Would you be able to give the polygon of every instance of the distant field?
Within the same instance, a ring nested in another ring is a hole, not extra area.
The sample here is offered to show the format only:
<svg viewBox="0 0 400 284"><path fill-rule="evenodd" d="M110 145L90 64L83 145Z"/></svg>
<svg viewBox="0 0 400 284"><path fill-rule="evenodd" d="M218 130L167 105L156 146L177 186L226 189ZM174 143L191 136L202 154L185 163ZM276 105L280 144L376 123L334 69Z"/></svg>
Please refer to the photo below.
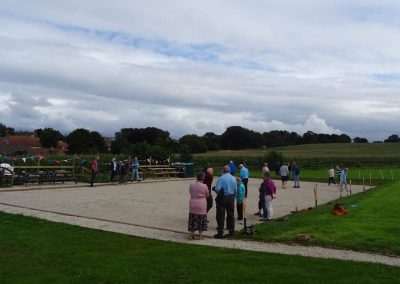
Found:
<svg viewBox="0 0 400 284"><path fill-rule="evenodd" d="M299 145L282 147L266 148L254 149L238 150L234 151L230 150L212 151L206 153L193 155L196 157L213 157L217 155L222 157L239 156L256 157L263 156L270 151L277 151L282 153L286 157L291 159L294 158L316 158L337 157L341 157L345 158L350 157L396 157L400 158L400 143L358 143L354 144L348 143L338 143L334 144L315 144Z"/></svg>
<svg viewBox="0 0 400 284"><path fill-rule="evenodd" d="M272 162L265 160L266 155L272 151L280 152L283 156L283 160L287 162L294 161L302 165L303 168L314 169L324 169L330 165L338 165L351 168L369 168L400 167L400 143L370 143L362 144L339 143L335 144L314 144L269 148L238 150L234 151L230 150L213 151L201 154L194 155L193 161L197 167L204 167L204 165L209 164L214 167L219 167L233 160L237 165L244 160L252 171L260 169L265 162Z"/></svg>

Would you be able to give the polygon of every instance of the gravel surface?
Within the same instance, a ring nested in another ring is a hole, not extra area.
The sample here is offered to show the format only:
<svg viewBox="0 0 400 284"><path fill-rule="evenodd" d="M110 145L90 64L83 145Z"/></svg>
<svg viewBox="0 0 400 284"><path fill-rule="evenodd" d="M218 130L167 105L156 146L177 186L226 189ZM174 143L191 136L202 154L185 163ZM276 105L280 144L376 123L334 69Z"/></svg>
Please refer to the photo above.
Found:
<svg viewBox="0 0 400 284"><path fill-rule="evenodd" d="M0 210L8 213L23 214L57 222L62 222L79 226L115 232L143 237L169 241L256 251L339 259L382 263L390 265L400 266L400 258L372 254L313 247L280 244L276 243L272 244L235 240L217 240L210 238L194 241L190 240L187 231L188 205L188 186L193 180L184 179L175 180L149 181L124 185L110 184L91 188L87 186L71 186L65 185L56 187L52 186L35 188L40 190L22 190L16 188L12 191L0 191ZM278 190L278 197L273 203L275 218L289 214L291 210L311 207L315 205L314 192L315 183L303 182L300 189L280 189L280 182L275 180ZM248 224L259 222L258 218L252 214L257 211L258 195L258 189L261 179L250 179L249 183L248 206ZM318 204L328 202L339 197L339 192L335 186L329 187L325 184L318 184ZM209 230L204 234L209 237L216 233L215 206L209 213ZM363 191L361 186L352 186L352 193ZM243 225L236 222L236 229L240 229Z"/></svg>

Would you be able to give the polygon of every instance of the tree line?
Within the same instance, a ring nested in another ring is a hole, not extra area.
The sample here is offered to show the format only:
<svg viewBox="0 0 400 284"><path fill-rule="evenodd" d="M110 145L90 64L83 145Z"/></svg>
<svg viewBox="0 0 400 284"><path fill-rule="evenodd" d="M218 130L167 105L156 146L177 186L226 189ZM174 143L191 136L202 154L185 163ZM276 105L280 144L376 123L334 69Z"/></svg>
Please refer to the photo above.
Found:
<svg viewBox="0 0 400 284"><path fill-rule="evenodd" d="M212 132L208 132L201 136L194 134L187 134L178 139L172 139L169 132L155 127L139 128L122 128L110 139L109 143L104 139L100 133L96 131L92 131L82 128L76 129L65 136L58 130L51 128L36 129L32 132L28 131L15 131L15 129L0 123L0 136L36 134L40 140L42 147L47 148L56 148L59 140L65 141L69 145L68 150L70 154L78 153L101 153L110 152L114 154L129 154L136 153L144 158L151 156L160 159L170 156L174 153L178 153L183 157L190 159L191 154L219 150L234 150L295 145L304 144L335 143L370 143L366 138L358 137L352 138L345 134L324 134L308 131L302 135L295 132L289 132L285 130L274 130L267 132L260 133L240 126L231 126L226 129L224 133L218 135ZM400 142L399 135L393 134L382 142Z"/></svg>

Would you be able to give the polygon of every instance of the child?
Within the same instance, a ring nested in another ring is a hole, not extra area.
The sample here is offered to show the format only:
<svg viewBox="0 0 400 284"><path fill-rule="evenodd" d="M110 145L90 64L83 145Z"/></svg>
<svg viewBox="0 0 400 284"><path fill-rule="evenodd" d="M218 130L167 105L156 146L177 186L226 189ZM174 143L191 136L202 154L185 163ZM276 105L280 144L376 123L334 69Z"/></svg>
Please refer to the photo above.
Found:
<svg viewBox="0 0 400 284"><path fill-rule="evenodd" d="M245 187L240 177L236 177L237 187L236 200L237 204L237 208L238 220L243 220L243 201L245 193Z"/></svg>

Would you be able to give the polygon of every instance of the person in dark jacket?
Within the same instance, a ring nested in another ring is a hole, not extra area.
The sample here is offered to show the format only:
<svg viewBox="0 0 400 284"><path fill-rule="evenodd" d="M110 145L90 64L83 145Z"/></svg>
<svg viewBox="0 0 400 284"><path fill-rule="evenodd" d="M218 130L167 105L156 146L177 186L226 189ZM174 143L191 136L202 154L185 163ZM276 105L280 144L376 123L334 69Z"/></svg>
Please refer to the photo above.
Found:
<svg viewBox="0 0 400 284"><path fill-rule="evenodd" d="M119 184L125 183L126 167L125 163L123 161L119 161L118 164L119 181Z"/></svg>
<svg viewBox="0 0 400 284"><path fill-rule="evenodd" d="M117 164L116 157L115 159L114 157L110 163L110 182L114 182L115 175L117 174L118 168L118 162Z"/></svg>
<svg viewBox="0 0 400 284"><path fill-rule="evenodd" d="M207 213L213 206L213 198L211 193L213 178L213 168L209 167L210 168L207 168L203 181L204 184L206 184L209 191L209 195L207 198Z"/></svg>

